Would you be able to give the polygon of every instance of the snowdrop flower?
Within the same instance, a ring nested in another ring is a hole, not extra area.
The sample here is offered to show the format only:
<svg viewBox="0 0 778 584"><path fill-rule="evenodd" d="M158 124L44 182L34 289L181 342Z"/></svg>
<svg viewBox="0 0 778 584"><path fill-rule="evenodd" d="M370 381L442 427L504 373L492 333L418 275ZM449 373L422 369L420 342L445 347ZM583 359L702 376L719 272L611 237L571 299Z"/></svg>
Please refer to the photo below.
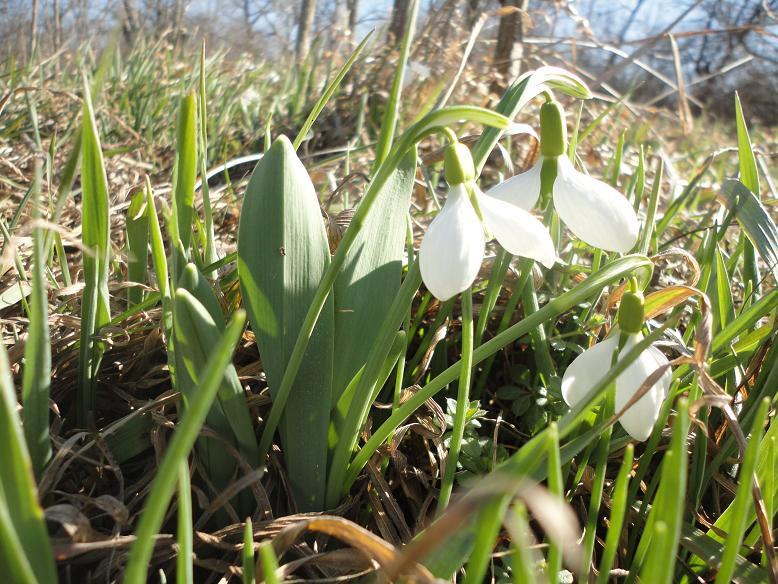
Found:
<svg viewBox="0 0 778 584"><path fill-rule="evenodd" d="M542 223L527 211L481 192L475 183L475 173L472 158L467 147L458 142L450 145L446 150L444 166L445 175L450 188L444 207L430 224L420 246L419 257L422 279L432 294L440 300L447 300L471 286L477 275L484 257L486 239L484 228L511 254L534 259L549 268L555 263L556 255L553 243L547 230Z"/></svg>
<svg viewBox="0 0 778 584"><path fill-rule="evenodd" d="M638 235L638 220L633 208L624 196L607 184L576 170L565 154L567 147L566 129L563 111L557 102L547 101L541 108L541 155L536 165L524 173L514 176L489 190L487 194L529 211L536 203L542 191L553 193L553 203L560 218L576 236L591 246L608 251L628 252L635 245Z"/></svg>
<svg viewBox="0 0 778 584"><path fill-rule="evenodd" d="M562 379L562 397L569 406L573 407L584 398L589 391L597 385L606 372L610 370L614 352L618 350L617 361L643 339L642 332L643 316L642 293L631 291L623 295L619 312L619 327L606 339L581 353L568 367ZM670 387L672 376L668 360L663 353L654 347L648 347L618 376L615 383L615 411L619 412L630 400L651 374L661 367L666 367L665 371L652 387L619 418L620 425L636 440L644 441L650 436L658 418L660 409ZM619 349L620 341L624 345Z"/></svg>

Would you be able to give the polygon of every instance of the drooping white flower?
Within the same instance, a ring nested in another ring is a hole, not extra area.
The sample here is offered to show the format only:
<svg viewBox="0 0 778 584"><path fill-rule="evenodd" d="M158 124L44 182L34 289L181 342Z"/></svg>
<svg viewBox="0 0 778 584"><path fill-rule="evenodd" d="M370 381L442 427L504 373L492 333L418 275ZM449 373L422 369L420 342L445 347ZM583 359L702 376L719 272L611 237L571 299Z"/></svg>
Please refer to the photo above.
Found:
<svg viewBox="0 0 778 584"><path fill-rule="evenodd" d="M528 212L485 194L474 184L459 183L451 186L444 207L429 226L420 246L419 257L422 279L434 296L441 300L446 300L467 289L475 280L484 257L485 243L484 228L511 254L536 260L550 268L555 263L556 255L553 243L545 226ZM483 219L483 224L471 201L468 189L472 189Z"/></svg>
<svg viewBox="0 0 778 584"><path fill-rule="evenodd" d="M552 193L554 206L561 219L577 237L590 245L609 251L628 252L636 243L638 236L638 222L636 214L627 199L611 186L590 176L577 171L565 154L567 143L564 114L558 103L550 100L541 107L541 156L536 165L526 172L512 177L489 190L488 194L529 211L536 204L541 192L544 177L551 185L545 188Z"/></svg>
<svg viewBox="0 0 778 584"><path fill-rule="evenodd" d="M469 149L459 143L453 143L446 151L445 172L450 188L444 207L430 224L420 246L419 259L422 278L428 289L440 300L446 300L467 289L475 280L483 260L486 240L484 230L496 239L511 254L536 260L550 268L557 258L553 243L547 230L542 223L527 211L483 193L474 182L475 173Z"/></svg>
<svg viewBox="0 0 778 584"><path fill-rule="evenodd" d="M618 345L620 333L616 330L608 338L581 353L568 367L562 379L562 397L570 407L575 406L603 377L607 371L611 369L611 359ZM635 440L644 441L649 437L659 416L659 411L669 389L672 379L672 372L668 367L657 382L619 418L619 422ZM652 373L662 366L668 365L668 361L662 352L654 347L649 347L638 356L617 378L615 384L615 409L618 413L629 401ZM624 346L619 352L618 360L644 338L642 333L628 333Z"/></svg>

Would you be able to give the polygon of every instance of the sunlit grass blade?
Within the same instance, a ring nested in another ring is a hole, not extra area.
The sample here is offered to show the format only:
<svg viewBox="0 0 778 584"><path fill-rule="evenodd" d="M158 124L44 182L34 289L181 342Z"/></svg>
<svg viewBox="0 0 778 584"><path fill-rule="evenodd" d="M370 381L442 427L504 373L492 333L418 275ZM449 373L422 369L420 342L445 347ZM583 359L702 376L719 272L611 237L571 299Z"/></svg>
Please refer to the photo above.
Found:
<svg viewBox="0 0 778 584"><path fill-rule="evenodd" d="M0 343L0 441L3 451L3 462L0 466L0 528L10 536L0 538L0 566L9 570L8 574L16 573L26 579L29 575L27 564L34 575L34 581L43 584L54 584L57 580L53 555L50 546L43 512L38 501L38 495L34 479L32 463L25 441L17 408L16 394L6 351L4 344Z"/></svg>
<svg viewBox="0 0 778 584"><path fill-rule="evenodd" d="M23 373L22 398L24 421L24 432L35 476L39 478L51 455L51 442L49 436L49 399L51 384L51 348L49 331L48 300L45 272L45 258L44 254L45 234L41 226L36 226L33 231L33 259L28 335L25 347L25 357ZM35 193L33 219L40 219L41 165L36 165L33 189Z"/></svg>
<svg viewBox="0 0 778 584"><path fill-rule="evenodd" d="M748 129L739 96L736 91L735 96L735 119L737 132L739 167L739 178L742 183L748 189L759 199L760 195L760 182L755 153L750 138ZM746 282L751 282L755 290L759 291L761 284L760 272L753 244L749 241L744 241L744 278Z"/></svg>
<svg viewBox="0 0 778 584"><path fill-rule="evenodd" d="M205 41L205 40L203 41L200 54L199 99L199 123L198 127L199 149L199 165L202 182L201 190L202 194L205 244L202 254L202 260L204 265L214 264L217 260L215 237L210 191L207 178L208 152L208 146L207 133L208 125L206 93ZM210 279L215 279L217 274L215 270L205 274Z"/></svg>
<svg viewBox="0 0 778 584"><path fill-rule="evenodd" d="M171 233L174 245L180 240L185 260L190 250L193 229L194 213L194 188L197 170L196 101L194 92L190 92L181 101L178 117L176 152L176 164L174 172L174 189L172 210ZM174 265L173 275L174 281L178 276ZM184 268L181 264L178 269ZM177 255L174 250L173 257Z"/></svg>
<svg viewBox="0 0 778 584"><path fill-rule="evenodd" d="M155 213L155 209L149 210L144 191L138 191L132 198L127 212L126 221L127 274L128 281L137 284L146 284L148 269L149 222L149 213ZM143 289L138 286L130 286L127 291L128 306L134 306L143 300Z"/></svg>
<svg viewBox="0 0 778 584"><path fill-rule="evenodd" d="M94 424L97 378L97 374L102 358L104 343L95 338L101 328L110 322L110 312L108 287L109 265L111 253L109 227L109 203L107 182L102 152L88 86L84 83L84 105L81 138L82 153L81 157L82 207L82 239L87 250L83 255L84 290L82 298L77 419L82 426Z"/></svg>
<svg viewBox="0 0 778 584"><path fill-rule="evenodd" d="M551 494L562 500L564 499L564 479L562 473L559 439L557 424L553 421L549 426L547 449L548 447L548 487ZM549 546L547 557L547 570L549 581L556 582L562 566L562 562L561 547L559 543L551 540Z"/></svg>
<svg viewBox="0 0 778 584"><path fill-rule="evenodd" d="M187 457L204 422L208 412L221 384L224 369L229 365L234 348L243 330L246 314L239 310L233 317L208 360L203 376L199 380L199 390L190 402L189 407L179 422L162 460L157 470L138 525L135 531L136 540L131 548L123 581L127 584L144 584L146 577L155 542L155 537L162 525L166 510L177 484L180 465Z"/></svg>
<svg viewBox="0 0 778 584"><path fill-rule="evenodd" d="M641 573L641 581L660 584L672 582L676 564L675 559L681 535L681 530L684 517L684 505L687 481L688 454L687 439L689 422L688 411L688 401L684 398L678 399L670 451L663 456L661 482L651 513L656 515L654 522L654 531L651 535L650 545ZM644 537L650 533L647 527ZM637 568L632 566L633 571Z"/></svg>
<svg viewBox="0 0 778 584"><path fill-rule="evenodd" d="M259 560L258 562L261 567L262 577L262 581L266 584L280 584L281 581L276 572L278 568L278 562L272 543L269 541L265 541L259 547Z"/></svg>

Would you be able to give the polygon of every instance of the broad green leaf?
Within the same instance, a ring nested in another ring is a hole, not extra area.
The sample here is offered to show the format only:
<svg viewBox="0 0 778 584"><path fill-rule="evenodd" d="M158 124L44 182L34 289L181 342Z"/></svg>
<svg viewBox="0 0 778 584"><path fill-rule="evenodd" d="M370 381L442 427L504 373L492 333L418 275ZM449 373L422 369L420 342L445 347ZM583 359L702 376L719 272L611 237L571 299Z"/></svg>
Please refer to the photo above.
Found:
<svg viewBox="0 0 778 584"><path fill-rule="evenodd" d="M224 369L230 364L233 351L241 335L245 322L245 315L241 310L234 315L225 332L212 349L202 376L199 380L198 392L190 402L189 406L177 425L161 463L157 469L137 527L135 531L136 539L131 548L123 580L124 584L145 584L155 543L155 537L162 525L168 505L178 482L178 474L181 463L185 461L205 421L208 412L222 382Z"/></svg>
<svg viewBox="0 0 778 584"><path fill-rule="evenodd" d="M276 140L254 170L247 189L241 215L238 237L238 270L242 295L257 342L272 397L276 397L300 330L330 260L329 248L317 196L311 180L288 139L282 136ZM299 507L305 510L320 509L323 503L326 471L329 412L331 406L334 326L333 305L331 296L324 302L304 356L297 364L300 368L289 394L280 422L281 444L291 485Z"/></svg>
<svg viewBox="0 0 778 584"><path fill-rule="evenodd" d="M45 274L45 259L44 253L45 237L43 230L38 225L33 232L33 263L28 336L25 348L22 395L25 436L35 475L39 478L51 455L51 444L49 436L49 399L51 384L51 351L48 321L48 299ZM34 218L39 218L40 181L41 176L39 166L35 175L36 194Z"/></svg>
<svg viewBox="0 0 778 584"><path fill-rule="evenodd" d="M778 279L778 229L770 216L755 195L738 180L730 179L725 181L717 198L735 217L742 228L773 275Z"/></svg>
<svg viewBox="0 0 778 584"><path fill-rule="evenodd" d="M0 530L16 536L12 539L4 537L0 538L0 568L6 576L16 572L25 572L23 559L12 555L22 551L37 581L42 584L53 584L57 582L54 561L48 538L43 512L39 504L30 455L26 446L17 409L16 394L7 355L4 344L0 343L0 442L3 454L0 466L0 507L4 513L0 513Z"/></svg>
<svg viewBox="0 0 778 584"><path fill-rule="evenodd" d="M84 90L84 108L81 133L82 161L81 181L82 185L82 237L84 245L89 251L83 254L84 291L82 295L78 400L78 423L83 426L94 424L96 378L104 349L104 343L95 338L101 328L110 323L110 312L108 286L109 264L111 253L109 227L109 202L107 182L102 153L89 91L85 85Z"/></svg>
<svg viewBox="0 0 778 584"><path fill-rule="evenodd" d="M149 212L156 212L153 210L149 210L144 191L139 191L132 198L126 216L127 277L130 282L141 284L146 284L148 269L149 225ZM137 286L133 286L127 289L128 306L133 306L143 301L143 289Z"/></svg>
<svg viewBox="0 0 778 584"><path fill-rule="evenodd" d="M416 148L411 148L398 167L390 177L379 194L375 204L347 255L343 268L336 279L333 291L335 311L335 343L333 377L333 404L338 399L358 370L366 361L372 345L401 283L402 262L407 225L407 215L416 172Z"/></svg>

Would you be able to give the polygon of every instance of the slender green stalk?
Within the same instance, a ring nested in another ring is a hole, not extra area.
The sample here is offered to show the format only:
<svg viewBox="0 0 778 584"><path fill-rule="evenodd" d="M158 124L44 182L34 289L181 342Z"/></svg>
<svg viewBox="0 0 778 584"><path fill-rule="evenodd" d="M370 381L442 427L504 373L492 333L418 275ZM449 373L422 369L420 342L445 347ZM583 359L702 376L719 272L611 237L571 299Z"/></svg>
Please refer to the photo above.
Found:
<svg viewBox="0 0 778 584"><path fill-rule="evenodd" d="M176 580L177 584L193 584L193 538L192 505L189 475L189 466L185 458L179 462L178 471L178 490L177 561Z"/></svg>
<svg viewBox="0 0 778 584"><path fill-rule="evenodd" d="M561 501L564 501L564 480L562 472L558 427L556 423L552 421L548 428L548 486L550 493ZM547 569L549 582L554 583L558 582L558 575L562 568L562 558L560 544L552 539L549 542L549 549L547 559Z"/></svg>
<svg viewBox="0 0 778 584"><path fill-rule="evenodd" d="M177 483L180 464L188 455L202 427L208 412L221 384L224 370L230 362L233 350L242 332L246 319L244 311L237 311L233 317L209 359L197 393L190 402L189 406L177 426L176 431L158 468L143 510L140 521L135 532L136 539L130 551L124 579L124 584L144 584L146 577L155 542L155 537L161 528L166 510Z"/></svg>
<svg viewBox="0 0 778 584"><path fill-rule="evenodd" d="M440 515L447 508L451 495L463 437L466 419L466 414L469 407L469 397L473 358L473 330L472 291L469 287L462 295L462 328L461 332L462 346L456 408L451 435L449 449L445 464L440 490L437 513Z"/></svg>

